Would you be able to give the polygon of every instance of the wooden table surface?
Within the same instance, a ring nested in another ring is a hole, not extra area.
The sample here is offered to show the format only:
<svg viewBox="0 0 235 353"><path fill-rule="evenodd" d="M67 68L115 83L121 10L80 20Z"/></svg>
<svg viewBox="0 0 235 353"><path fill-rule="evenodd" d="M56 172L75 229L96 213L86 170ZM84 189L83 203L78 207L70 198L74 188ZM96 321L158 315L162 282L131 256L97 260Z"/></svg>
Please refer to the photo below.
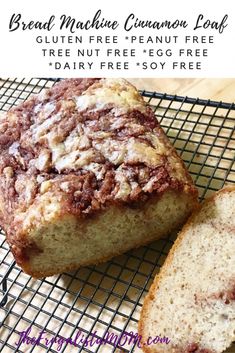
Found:
<svg viewBox="0 0 235 353"><path fill-rule="evenodd" d="M184 95L191 97L196 97L227 102L235 102L235 79L192 79L188 78L184 79L176 79L166 78L162 79L154 78L149 79L132 78L134 79L129 79L137 88L171 94Z"/></svg>

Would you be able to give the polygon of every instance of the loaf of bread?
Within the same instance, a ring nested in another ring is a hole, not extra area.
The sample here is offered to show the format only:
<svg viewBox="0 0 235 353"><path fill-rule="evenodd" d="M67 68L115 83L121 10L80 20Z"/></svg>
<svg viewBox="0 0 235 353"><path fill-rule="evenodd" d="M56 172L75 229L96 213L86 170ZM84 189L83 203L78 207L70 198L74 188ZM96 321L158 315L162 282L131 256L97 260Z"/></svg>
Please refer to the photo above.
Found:
<svg viewBox="0 0 235 353"><path fill-rule="evenodd" d="M197 192L185 167L159 125L154 114L134 87L123 79L70 79L61 81L52 88L32 97L22 104L10 110L0 121L0 223L6 234L7 240L17 262L25 272L35 277L44 277L90 264L98 263L114 256L168 234L183 223L197 203Z"/></svg>
<svg viewBox="0 0 235 353"><path fill-rule="evenodd" d="M235 339L235 186L222 189L201 205L190 218L179 235L164 264L150 289L149 293L145 299L139 324L139 332L143 337L143 342L147 342L149 337L164 336L170 340L169 344L144 345L144 351L148 353L220 353L230 346Z"/></svg>

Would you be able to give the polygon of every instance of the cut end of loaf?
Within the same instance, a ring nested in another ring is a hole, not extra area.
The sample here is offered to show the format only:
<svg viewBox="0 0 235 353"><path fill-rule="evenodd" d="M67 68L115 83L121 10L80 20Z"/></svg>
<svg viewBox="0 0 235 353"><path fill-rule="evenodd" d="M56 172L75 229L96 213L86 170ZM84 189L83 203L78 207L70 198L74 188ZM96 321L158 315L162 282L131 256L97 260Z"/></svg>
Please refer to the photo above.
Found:
<svg viewBox="0 0 235 353"><path fill-rule="evenodd" d="M160 334L169 337L171 341L169 345L157 345L144 348L145 352L152 353L156 352L161 353L173 352L178 353L212 353L220 353L226 350L235 339L235 187L231 186L223 189L202 204L198 211L193 214L179 235L160 273L156 278L144 303L139 324L139 331L145 341L149 336L153 337Z"/></svg>
<svg viewBox="0 0 235 353"><path fill-rule="evenodd" d="M53 222L51 221L30 234L30 240L39 251L32 251L32 246L21 250L25 253L17 259L25 272L35 277L43 277L70 270L75 269L81 266L92 264L96 264L120 254L128 250L165 236L172 231L179 228L186 219L197 204L196 197L190 194L172 191L168 191L161 196L150 200L145 204L138 208L128 207L112 206L107 210L88 219L82 220L68 214L59 219L55 218Z"/></svg>

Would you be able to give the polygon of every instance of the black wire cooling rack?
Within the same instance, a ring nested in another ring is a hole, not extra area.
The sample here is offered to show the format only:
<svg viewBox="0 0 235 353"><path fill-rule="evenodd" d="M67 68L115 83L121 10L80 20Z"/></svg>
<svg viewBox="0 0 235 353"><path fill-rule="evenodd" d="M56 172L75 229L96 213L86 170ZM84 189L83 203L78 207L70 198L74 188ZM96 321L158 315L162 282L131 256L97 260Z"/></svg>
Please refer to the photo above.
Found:
<svg viewBox="0 0 235 353"><path fill-rule="evenodd" d="M35 280L25 274L16 266L5 240L4 235L0 232L0 351L4 353L17 352L17 353L72 352L127 353L140 351L136 344L121 340L118 347L116 337L120 338L122 333L136 333L138 320L144 297L148 290L153 278L162 264L174 240L174 236L156 242L127 253L101 265L83 268L71 273L66 273L41 280ZM185 162L198 188L201 200L226 184L235 183L235 135L234 131L235 121L235 105L227 103L142 91L142 95L154 111L163 128ZM19 80L15 79L0 80L0 110L5 111L26 99L31 95L53 85L56 80L46 79ZM102 345L97 344L95 339L107 337L107 332L114 335L113 343ZM18 345L22 331L27 331L28 337L36 337L37 341L25 341ZM75 346L83 336L92 338L91 333L94 338L92 347L85 342ZM37 339L43 330L42 340Z"/></svg>

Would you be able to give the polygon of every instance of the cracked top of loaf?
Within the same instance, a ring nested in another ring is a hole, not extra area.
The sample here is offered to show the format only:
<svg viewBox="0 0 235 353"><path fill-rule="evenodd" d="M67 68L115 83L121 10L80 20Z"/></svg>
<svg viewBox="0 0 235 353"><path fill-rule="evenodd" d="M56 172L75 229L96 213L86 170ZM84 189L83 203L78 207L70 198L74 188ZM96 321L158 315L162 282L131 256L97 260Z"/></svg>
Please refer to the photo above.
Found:
<svg viewBox="0 0 235 353"><path fill-rule="evenodd" d="M0 119L0 216L1 224L8 233L30 230L39 222L46 222L57 214L67 213L84 216L104 208L111 203L131 204L145 201L154 194L160 194L167 189L193 188L191 180L180 159L169 142L151 110L135 88L123 79L69 79L60 82L50 89L32 97L20 105L13 108Z"/></svg>

